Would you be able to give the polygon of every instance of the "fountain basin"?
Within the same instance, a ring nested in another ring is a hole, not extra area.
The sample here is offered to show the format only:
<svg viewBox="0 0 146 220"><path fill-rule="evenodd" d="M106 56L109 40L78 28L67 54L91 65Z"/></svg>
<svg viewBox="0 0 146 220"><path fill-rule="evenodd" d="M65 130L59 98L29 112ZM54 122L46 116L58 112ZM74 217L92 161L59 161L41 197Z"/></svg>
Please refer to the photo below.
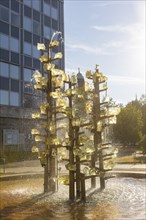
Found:
<svg viewBox="0 0 146 220"><path fill-rule="evenodd" d="M3 220L9 219L14 220L18 219L21 220L43 220L47 219L52 220L110 220L142 220L146 219L146 214L145 210L146 204L146 179L130 178L116 178L107 180L106 185L106 189L100 192L99 186L99 182L97 178L97 188L90 190L90 180L87 180L86 188L87 190L87 201L85 204L80 202L78 203L70 203L68 200L68 186L59 185L59 191L54 193L43 194L43 177L38 177L34 178L30 178L10 180L6 181L4 180L0 182L1 203L0 204L0 219Z"/></svg>

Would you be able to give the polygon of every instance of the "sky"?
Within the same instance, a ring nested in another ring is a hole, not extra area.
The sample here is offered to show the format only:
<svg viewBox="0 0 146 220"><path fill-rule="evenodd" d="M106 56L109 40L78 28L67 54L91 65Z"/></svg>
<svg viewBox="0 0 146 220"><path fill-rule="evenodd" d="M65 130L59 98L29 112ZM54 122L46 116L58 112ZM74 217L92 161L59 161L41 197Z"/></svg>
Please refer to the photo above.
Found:
<svg viewBox="0 0 146 220"><path fill-rule="evenodd" d="M108 95L118 103L126 104L136 98L140 98L142 94L145 94L145 77L146 73L145 68L145 52L146 48L145 43L146 38L145 35L146 32L145 27L146 0L79 0L64 0L64 12L65 34L65 68L67 73L78 72L79 67L81 72L85 77L85 73L88 69L94 71L96 64L98 64L101 72L108 77Z"/></svg>

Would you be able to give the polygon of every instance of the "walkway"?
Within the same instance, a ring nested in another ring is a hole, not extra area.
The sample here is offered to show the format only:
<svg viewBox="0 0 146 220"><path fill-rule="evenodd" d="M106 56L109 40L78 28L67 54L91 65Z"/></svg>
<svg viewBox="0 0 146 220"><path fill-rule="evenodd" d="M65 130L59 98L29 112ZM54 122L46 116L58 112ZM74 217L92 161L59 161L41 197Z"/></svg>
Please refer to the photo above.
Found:
<svg viewBox="0 0 146 220"><path fill-rule="evenodd" d="M40 160L31 160L27 161L10 163L5 165L5 173L2 173L2 165L0 171L1 171L0 180L5 180L11 178L16 178L20 177L24 178L27 176L39 176L43 175L44 169L41 165L39 161ZM111 172L112 174L116 174L118 176L128 176L130 177L134 175L135 177L146 178L146 164L116 164L116 165L112 171ZM61 170L60 172L63 174L67 172L65 167L63 163L59 163L58 167L62 169Z"/></svg>

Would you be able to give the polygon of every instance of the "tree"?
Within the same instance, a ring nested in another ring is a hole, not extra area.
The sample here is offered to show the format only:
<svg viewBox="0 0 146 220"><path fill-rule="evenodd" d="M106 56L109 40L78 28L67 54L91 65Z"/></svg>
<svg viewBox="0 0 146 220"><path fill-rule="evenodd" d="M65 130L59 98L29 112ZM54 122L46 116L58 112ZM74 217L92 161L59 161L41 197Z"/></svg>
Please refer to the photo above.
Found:
<svg viewBox="0 0 146 220"><path fill-rule="evenodd" d="M143 121L143 126L142 131L143 135L146 135L146 95L143 95L140 97L141 109Z"/></svg>
<svg viewBox="0 0 146 220"><path fill-rule="evenodd" d="M131 144L135 145L139 142L141 134L142 134L143 121L142 120L142 113L140 109L135 106L136 105L132 103L128 103L126 107L122 109L121 110L121 111L117 117L117 123L114 127L114 133L115 139L125 145L131 145Z"/></svg>
<svg viewBox="0 0 146 220"><path fill-rule="evenodd" d="M142 135L142 136L138 144L144 155L145 153L146 155L146 134Z"/></svg>

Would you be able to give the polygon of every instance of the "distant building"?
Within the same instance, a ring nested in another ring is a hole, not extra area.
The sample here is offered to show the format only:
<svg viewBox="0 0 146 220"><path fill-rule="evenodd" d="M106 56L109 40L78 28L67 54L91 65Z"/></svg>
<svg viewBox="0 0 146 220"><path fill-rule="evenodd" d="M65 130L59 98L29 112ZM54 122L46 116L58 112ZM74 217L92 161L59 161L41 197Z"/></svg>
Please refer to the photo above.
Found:
<svg viewBox="0 0 146 220"><path fill-rule="evenodd" d="M80 73L80 68L78 68L77 79L77 86L80 87L84 86L84 82L85 82L84 78L81 72Z"/></svg>
<svg viewBox="0 0 146 220"><path fill-rule="evenodd" d="M41 93L34 91L31 81L32 74L35 69L42 71L42 66L38 59L41 55L37 48L37 43L42 42L49 44L52 34L56 31L60 31L64 37L64 0L0 0L0 151L31 150L31 145L33 140L30 133L33 126L33 121L31 118L31 113L37 109L39 101L42 101ZM61 51L64 55L64 46L62 43L57 50L53 50L52 57L57 51ZM64 69L64 58L57 63L59 68Z"/></svg>

